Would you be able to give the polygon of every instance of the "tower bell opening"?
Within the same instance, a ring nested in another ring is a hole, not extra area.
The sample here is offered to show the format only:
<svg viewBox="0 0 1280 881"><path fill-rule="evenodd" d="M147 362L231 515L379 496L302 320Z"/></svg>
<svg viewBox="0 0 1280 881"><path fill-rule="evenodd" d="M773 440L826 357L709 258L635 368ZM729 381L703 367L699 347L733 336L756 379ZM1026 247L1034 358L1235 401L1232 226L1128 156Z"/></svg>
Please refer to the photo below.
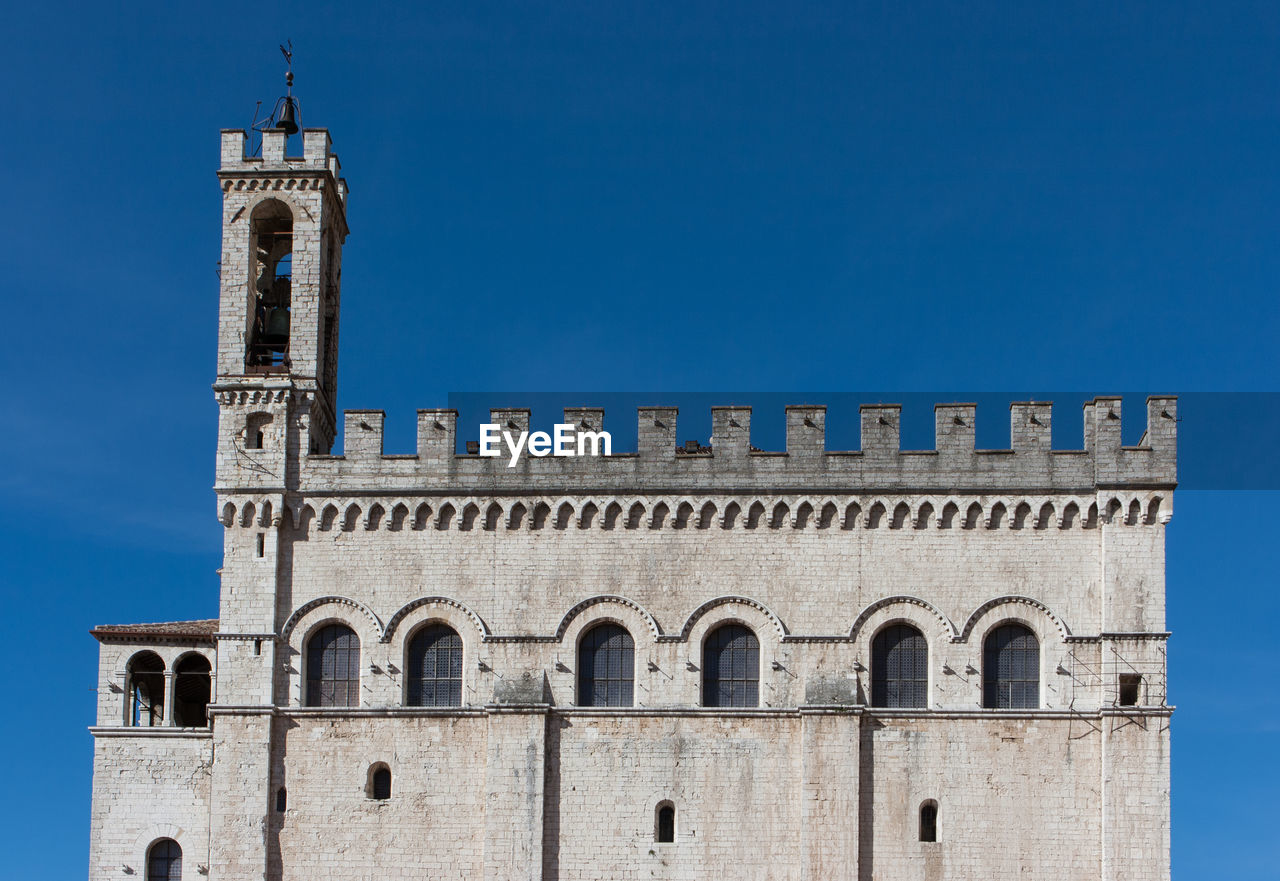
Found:
<svg viewBox="0 0 1280 881"><path fill-rule="evenodd" d="M247 353L247 367L263 372L282 372L287 369L290 332L291 302L293 218L289 208L280 200L270 199L259 204L254 210L251 221L251 234L253 290L253 316Z"/></svg>

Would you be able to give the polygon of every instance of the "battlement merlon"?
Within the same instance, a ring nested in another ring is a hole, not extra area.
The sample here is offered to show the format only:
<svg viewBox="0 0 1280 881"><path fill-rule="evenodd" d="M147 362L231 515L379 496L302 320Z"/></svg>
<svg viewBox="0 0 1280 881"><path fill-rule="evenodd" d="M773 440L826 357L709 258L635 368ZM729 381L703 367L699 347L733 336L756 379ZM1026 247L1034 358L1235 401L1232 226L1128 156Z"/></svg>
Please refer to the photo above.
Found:
<svg viewBox="0 0 1280 881"><path fill-rule="evenodd" d="M324 128L307 128L302 130L303 152L302 157L289 157L285 155L286 137L283 131L268 129L262 132L262 156L245 156L248 135L244 129L222 129L221 134L221 151L220 176L242 176L260 174L277 175L282 172L327 174L334 181L334 190L345 212L348 194L348 184L341 174L341 167L337 154L333 152L329 131Z"/></svg>
<svg viewBox="0 0 1280 881"><path fill-rule="evenodd" d="M1121 445L1121 398L1100 396L1084 404L1084 448L1077 450L1051 449L1052 404L1045 402L1015 402L1010 405L1011 449L976 450L974 428L978 407L970 402L935 405L935 450L900 449L900 404L869 404L861 407L861 450L827 451L824 406L786 407L786 450L765 452L750 446L750 407L714 407L710 446L694 442L678 447L676 407L639 407L637 452L607 456L536 457L523 450L513 468L505 439L496 458L457 453L458 412L451 409L418 410L417 455L385 455L383 441L384 412L379 410L345 410L344 455L307 455L298 463L298 485L288 489L306 494L459 493L483 494L621 491L646 492L685 490L833 492L862 491L938 492L961 491L990 495L1009 491L1086 492L1110 488L1173 488L1176 484L1177 397L1148 397L1146 430L1137 446ZM530 427L529 409L491 409L490 421L516 438ZM563 420L581 432L607 429L602 408L567 408ZM226 494L252 488L248 479L244 488L223 484L218 489Z"/></svg>

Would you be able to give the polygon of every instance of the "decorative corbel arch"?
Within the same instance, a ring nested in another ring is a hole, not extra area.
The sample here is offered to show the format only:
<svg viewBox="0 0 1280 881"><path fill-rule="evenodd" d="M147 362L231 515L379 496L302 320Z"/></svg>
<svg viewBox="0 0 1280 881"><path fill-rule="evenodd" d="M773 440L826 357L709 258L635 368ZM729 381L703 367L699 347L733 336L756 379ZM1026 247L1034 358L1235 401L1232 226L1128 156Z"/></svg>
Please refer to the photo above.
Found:
<svg viewBox="0 0 1280 881"><path fill-rule="evenodd" d="M958 632L953 622L935 606L925 600L909 595L895 595L872 602L860 612L849 631L850 639L857 639L869 619L876 613L888 607L899 604L906 604L916 606L925 610L934 618L947 637L953 640L957 639Z"/></svg>
<svg viewBox="0 0 1280 881"><path fill-rule="evenodd" d="M379 618L369 607L358 601L347 597L331 595L312 600L298 607L290 616L281 631L281 638L287 642L292 631L303 617L315 609L330 604L346 606L359 612L371 622L380 641L384 641L384 628Z"/></svg>
<svg viewBox="0 0 1280 881"><path fill-rule="evenodd" d="M462 603L447 597L439 596L430 596L416 599L408 603L395 613L389 620L379 640L382 644L390 642L399 624L414 611L427 605L444 605L460 611L473 623L482 640L487 638L490 634L489 629L480 616Z"/></svg>
<svg viewBox="0 0 1280 881"><path fill-rule="evenodd" d="M779 639L786 637L788 633L787 629L779 617L764 604L750 598L733 595L726 595L707 601L694 610L682 628L678 639L686 642L698 621L709 612L718 607L731 604L740 604L756 610L761 613L771 622L777 633Z"/></svg>
<svg viewBox="0 0 1280 881"><path fill-rule="evenodd" d="M582 601L573 606L562 619L555 632L555 638L557 642L561 641L575 619L586 610L596 605L609 603L622 605L636 612L644 619L650 630L652 636L656 641L662 634L661 629L655 618L642 606L638 603L625 597L617 595L597 595Z"/></svg>
<svg viewBox="0 0 1280 881"><path fill-rule="evenodd" d="M1006 595L989 600L978 607L969 617L962 631L955 641L960 642L967 642L978 622L987 612L999 606L1007 604L1019 604L1033 607L1049 618L1057 628L1063 640L1068 639L1072 635L1068 626L1055 612L1042 602L1029 597L1018 595Z"/></svg>

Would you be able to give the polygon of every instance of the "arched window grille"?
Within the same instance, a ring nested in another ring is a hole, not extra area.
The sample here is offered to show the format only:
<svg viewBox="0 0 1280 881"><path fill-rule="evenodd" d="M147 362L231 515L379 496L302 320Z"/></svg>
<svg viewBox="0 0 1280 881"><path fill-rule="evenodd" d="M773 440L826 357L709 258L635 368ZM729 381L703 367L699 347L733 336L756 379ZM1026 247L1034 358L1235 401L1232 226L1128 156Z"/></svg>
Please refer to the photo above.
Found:
<svg viewBox="0 0 1280 881"><path fill-rule="evenodd" d="M360 663L360 644L357 635L347 626L335 623L324 626L311 637L307 651L307 672L306 705L318 707L350 707L359 705Z"/></svg>
<svg viewBox="0 0 1280 881"><path fill-rule="evenodd" d="M174 692L174 724L179 727L208 727L207 709L211 699L211 665L207 658L199 654L191 654L182 659L178 664L175 671Z"/></svg>
<svg viewBox="0 0 1280 881"><path fill-rule="evenodd" d="M1038 640L1032 631L1024 625L1010 623L998 627L987 636L984 646L983 678L984 684L984 707L1006 709L1030 709L1039 707L1040 665Z"/></svg>
<svg viewBox="0 0 1280 881"><path fill-rule="evenodd" d="M148 851L146 877L146 881L180 881L182 870L182 852L180 846L171 839L165 838L154 843Z"/></svg>
<svg viewBox="0 0 1280 881"><path fill-rule="evenodd" d="M675 829L676 813L674 805L669 802L663 802L657 807L655 838L656 843L673 843L675 839Z"/></svg>
<svg viewBox="0 0 1280 881"><path fill-rule="evenodd" d="M936 801L928 800L920 806L919 841L924 842L937 842L937 827L938 805Z"/></svg>
<svg viewBox="0 0 1280 881"><path fill-rule="evenodd" d="M409 644L407 668L408 678L406 699L409 706L445 707L462 705L463 644L460 635L447 625L436 623L424 627L415 634Z"/></svg>
<svg viewBox="0 0 1280 881"><path fill-rule="evenodd" d="M371 785L371 797L376 800L386 800L390 799L392 790L392 779L390 770L386 766L382 766L375 769L372 776Z"/></svg>
<svg viewBox="0 0 1280 881"><path fill-rule="evenodd" d="M621 707L633 706L634 669L634 641L626 629L616 624L606 623L593 627L581 639L578 656L578 704L584 706Z"/></svg>
<svg viewBox="0 0 1280 881"><path fill-rule="evenodd" d="M928 706L928 647L924 635L916 628L905 624L895 624L878 631L872 642L872 668L871 672L872 706L888 708L922 708Z"/></svg>
<svg viewBox="0 0 1280 881"><path fill-rule="evenodd" d="M129 684L128 691L127 723L132 726L153 727L162 725L164 721L165 689L164 662L153 652L145 651L137 654L131 658L127 668Z"/></svg>
<svg viewBox="0 0 1280 881"><path fill-rule="evenodd" d="M739 624L726 624L715 629L705 639L703 653L703 705L710 707L757 707L759 700L759 641L749 628Z"/></svg>

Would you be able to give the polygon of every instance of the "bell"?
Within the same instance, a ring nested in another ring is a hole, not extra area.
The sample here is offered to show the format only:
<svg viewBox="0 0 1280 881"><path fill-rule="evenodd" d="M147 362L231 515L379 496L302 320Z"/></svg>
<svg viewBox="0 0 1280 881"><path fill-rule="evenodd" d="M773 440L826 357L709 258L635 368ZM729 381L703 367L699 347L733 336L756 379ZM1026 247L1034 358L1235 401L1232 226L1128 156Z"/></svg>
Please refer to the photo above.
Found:
<svg viewBox="0 0 1280 881"><path fill-rule="evenodd" d="M299 129L296 119L296 112L295 101L290 95L283 99L284 103L283 112L273 128L284 131L287 136L291 136L297 133Z"/></svg>
<svg viewBox="0 0 1280 881"><path fill-rule="evenodd" d="M271 308L268 313L263 333L264 342L282 342L288 339L290 320L289 310L285 307L277 306Z"/></svg>

